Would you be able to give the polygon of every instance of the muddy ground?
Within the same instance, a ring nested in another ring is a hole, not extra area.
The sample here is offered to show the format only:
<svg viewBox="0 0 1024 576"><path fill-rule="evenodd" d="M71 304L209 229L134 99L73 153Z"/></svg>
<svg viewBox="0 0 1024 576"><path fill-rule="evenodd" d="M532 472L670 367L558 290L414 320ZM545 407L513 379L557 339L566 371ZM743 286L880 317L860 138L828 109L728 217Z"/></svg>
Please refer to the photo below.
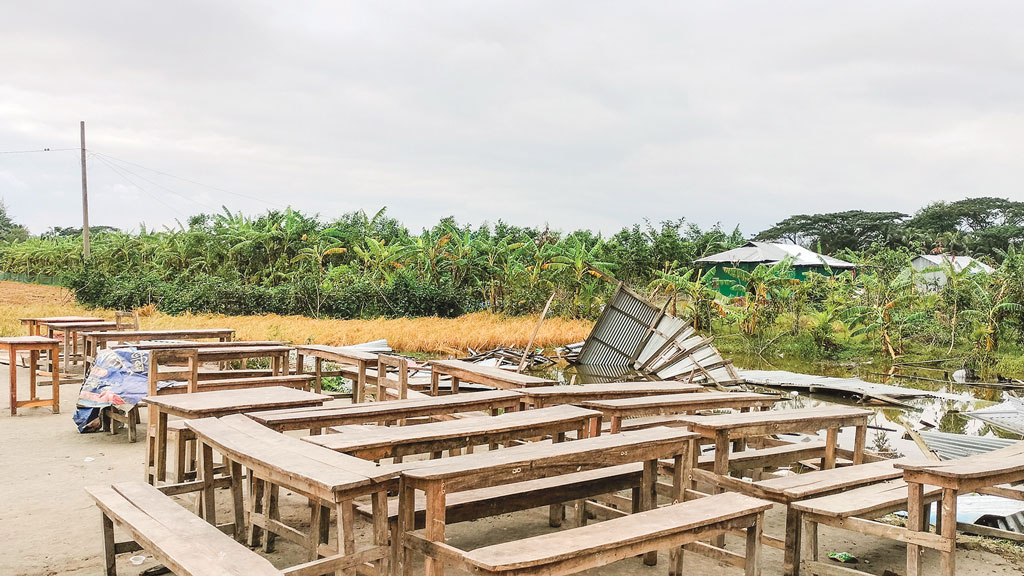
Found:
<svg viewBox="0 0 1024 576"><path fill-rule="evenodd" d="M48 408L21 409L15 418L9 415L7 366L2 366L0 418L0 537L5 544L0 555L0 576L102 574L100 515L84 491L85 486L143 478L144 442L129 444L124 435L79 434L71 419L79 384L61 385L61 414L53 415ZM546 508L450 527L449 543L459 547L471 548L549 531ZM905 547L897 543L822 527L821 551L847 551L860 559L860 568L879 576L888 569L898 574L905 574ZM958 551L958 575L1020 575L1024 568L996 554L978 550ZM634 558L585 573L590 574L633 576L667 573L664 553L657 568L647 568ZM283 492L282 510L285 521L299 527L308 519L305 501ZM686 574L742 573L733 568L723 568L703 557L690 553L685 556ZM269 559L280 568L304 561L299 548L281 540ZM782 552L765 547L763 573L768 576L781 575ZM778 506L769 513L765 531L781 536L785 514ZM128 564L128 554L118 557L118 574L133 575L154 564L150 558L141 567ZM938 561L935 554L926 554L925 574L938 573ZM21 398L27 397L27 372L20 370ZM729 548L742 552L742 542L731 537ZM43 386L40 395L49 395L49 387ZM183 503L190 504L188 497L182 497Z"/></svg>

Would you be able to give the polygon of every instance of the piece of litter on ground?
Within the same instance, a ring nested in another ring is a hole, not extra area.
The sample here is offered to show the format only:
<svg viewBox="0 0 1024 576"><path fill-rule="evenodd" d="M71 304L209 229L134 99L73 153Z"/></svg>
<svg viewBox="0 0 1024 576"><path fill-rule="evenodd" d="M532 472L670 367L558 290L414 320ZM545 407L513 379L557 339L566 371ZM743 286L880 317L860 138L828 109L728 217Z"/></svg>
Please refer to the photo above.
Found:
<svg viewBox="0 0 1024 576"><path fill-rule="evenodd" d="M95 458L91 457L86 457L84 460L85 463L91 462L95 460Z"/></svg>
<svg viewBox="0 0 1024 576"><path fill-rule="evenodd" d="M136 555L129 558L130 563L136 566L142 565L146 559L146 555Z"/></svg>
<svg viewBox="0 0 1024 576"><path fill-rule="evenodd" d="M828 552L828 558L834 561L853 564L858 563L858 559L854 556L846 552Z"/></svg>

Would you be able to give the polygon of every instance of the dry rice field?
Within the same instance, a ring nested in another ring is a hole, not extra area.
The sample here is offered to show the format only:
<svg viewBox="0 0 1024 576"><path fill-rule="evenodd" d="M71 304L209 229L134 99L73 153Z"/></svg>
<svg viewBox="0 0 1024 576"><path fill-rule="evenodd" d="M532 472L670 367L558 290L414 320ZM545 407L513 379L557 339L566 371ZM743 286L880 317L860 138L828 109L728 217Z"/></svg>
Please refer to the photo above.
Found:
<svg viewBox="0 0 1024 576"><path fill-rule="evenodd" d="M208 314L167 315L149 308L139 309L142 329L183 328L235 328L238 340L279 340L295 343L313 343L331 345L347 345L383 338L396 350L409 353L454 354L471 348L478 351L501 346L525 347L537 321L537 317L506 317L485 312L480 312L449 319L436 317L353 320L317 319L301 316L260 315L256 316L231 316ZM69 315L90 315L113 318L113 310L87 309L76 303L73 294L64 288L12 282L0 282L0 337L25 334L18 318ZM539 347L550 348L586 339L593 324L589 321L548 318L544 323L535 343Z"/></svg>

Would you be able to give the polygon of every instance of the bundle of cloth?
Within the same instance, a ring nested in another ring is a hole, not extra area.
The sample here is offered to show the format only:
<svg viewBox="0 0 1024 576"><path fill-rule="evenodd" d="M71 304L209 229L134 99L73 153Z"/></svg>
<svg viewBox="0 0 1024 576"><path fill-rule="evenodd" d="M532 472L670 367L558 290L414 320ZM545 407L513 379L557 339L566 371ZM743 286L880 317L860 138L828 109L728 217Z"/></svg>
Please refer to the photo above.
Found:
<svg viewBox="0 0 1024 576"><path fill-rule="evenodd" d="M148 393L148 375L149 355L148 351L131 348L118 348L99 351L81 389L73 417L75 423L81 433L99 431L102 427L100 416L102 409L109 406L127 412L137 405ZM162 388L174 384L174 381L161 381L158 386Z"/></svg>

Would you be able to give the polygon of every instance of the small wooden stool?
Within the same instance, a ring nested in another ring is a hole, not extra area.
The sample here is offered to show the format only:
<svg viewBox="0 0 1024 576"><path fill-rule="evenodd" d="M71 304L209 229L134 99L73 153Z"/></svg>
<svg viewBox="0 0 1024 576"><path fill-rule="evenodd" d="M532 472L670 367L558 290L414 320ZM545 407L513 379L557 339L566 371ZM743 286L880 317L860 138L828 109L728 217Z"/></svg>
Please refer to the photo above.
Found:
<svg viewBox="0 0 1024 576"><path fill-rule="evenodd" d="M59 366L57 361L60 341L40 336L24 336L22 337L8 337L0 338L0 349L6 349L9 357L10 401L10 410L12 416L16 415L18 407L34 407L51 405L54 414L59 414ZM37 394L36 384L40 352L50 352L52 376L52 399L38 399ZM29 351L30 393L30 399L25 401L17 401L17 354L21 351Z"/></svg>

